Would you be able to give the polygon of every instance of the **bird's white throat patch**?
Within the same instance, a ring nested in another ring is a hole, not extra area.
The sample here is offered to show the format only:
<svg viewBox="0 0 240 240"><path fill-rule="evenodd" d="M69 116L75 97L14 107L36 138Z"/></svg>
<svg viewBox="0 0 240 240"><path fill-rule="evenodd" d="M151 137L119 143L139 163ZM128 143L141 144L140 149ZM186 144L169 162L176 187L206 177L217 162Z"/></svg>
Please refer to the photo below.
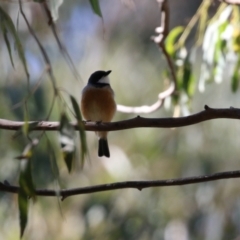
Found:
<svg viewBox="0 0 240 240"><path fill-rule="evenodd" d="M109 84L110 84L109 79L107 76L106 77L102 77L98 82L98 83Z"/></svg>

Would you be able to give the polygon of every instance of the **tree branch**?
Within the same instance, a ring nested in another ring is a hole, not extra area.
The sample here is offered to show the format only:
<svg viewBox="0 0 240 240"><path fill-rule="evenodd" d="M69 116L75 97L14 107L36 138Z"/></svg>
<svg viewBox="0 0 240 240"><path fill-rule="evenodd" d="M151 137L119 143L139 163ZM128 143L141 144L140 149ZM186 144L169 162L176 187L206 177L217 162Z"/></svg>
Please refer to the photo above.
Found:
<svg viewBox="0 0 240 240"><path fill-rule="evenodd" d="M240 5L240 0L219 0L220 2L224 2L231 5Z"/></svg>
<svg viewBox="0 0 240 240"><path fill-rule="evenodd" d="M134 188L140 190L140 191L145 188L156 187L175 186L193 184L199 183L219 180L223 179L227 179L240 178L240 170L236 171L231 171L221 172L210 175L197 176L184 178L180 178L163 180L141 181L131 181L111 183L79 188L55 191L56 190L39 189L35 191L37 196L49 196L47 197L61 196L63 200L68 197L76 195L87 194L91 193L122 189L130 188ZM0 191L4 192L15 193L19 193L19 187L10 185L8 182L0 183Z"/></svg>
<svg viewBox="0 0 240 240"><path fill-rule="evenodd" d="M25 21L29 31L31 35L32 35L38 46L45 62L47 71L48 71L49 76L53 85L55 95L56 94L57 94L56 80L54 75L53 72L51 63L48 55L40 41L35 32L31 26L23 10L22 4L22 0L19 0L19 4L20 12Z"/></svg>
<svg viewBox="0 0 240 240"><path fill-rule="evenodd" d="M184 117L174 118L145 118L138 116L134 118L127 120L115 122L108 122L110 123L102 122L84 122L84 126L86 131L115 131L128 129L135 128L170 128L183 127L214 119L240 119L240 109L236 108L222 109L217 109L211 108L205 105L205 110L195 114ZM59 129L59 122L42 121L38 122L37 126L32 128L31 130L36 130L55 131ZM4 119L0 119L0 129L11 130L17 130L23 126L25 122L16 121L12 121ZM78 123L72 123L76 130L78 130ZM34 122L33 121L28 123L30 124Z"/></svg>
<svg viewBox="0 0 240 240"><path fill-rule="evenodd" d="M58 46L63 56L67 62L73 74L76 79L82 79L77 70L67 50L60 40L60 39L57 32L55 23L54 22L52 17L51 12L48 6L47 2L42 2L41 4L42 8L44 11L48 19L48 24L50 27L54 36Z"/></svg>
<svg viewBox="0 0 240 240"><path fill-rule="evenodd" d="M171 58L166 50L164 43L169 31L169 12L168 1L166 0L156 0L159 5L161 19L160 26L156 28L155 32L159 35L152 37L152 39L162 52L166 59L170 72L172 79L172 81L169 86L168 89L158 94L158 99L155 103L150 106L145 106L147 105L136 107L132 107L120 105L118 103L117 107L117 111L123 112L126 113L134 113L138 114L143 113L149 113L153 112L157 110L163 105L164 101L167 97L172 95L175 91L177 82L176 77L174 65Z"/></svg>

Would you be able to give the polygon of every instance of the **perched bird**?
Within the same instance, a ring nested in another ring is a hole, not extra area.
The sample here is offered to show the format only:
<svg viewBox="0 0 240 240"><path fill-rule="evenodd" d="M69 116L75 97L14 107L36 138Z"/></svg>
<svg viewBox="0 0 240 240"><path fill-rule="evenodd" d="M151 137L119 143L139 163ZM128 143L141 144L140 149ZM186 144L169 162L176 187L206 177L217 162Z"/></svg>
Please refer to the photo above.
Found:
<svg viewBox="0 0 240 240"><path fill-rule="evenodd" d="M82 89L81 107L82 113L84 117L87 121L106 122L110 122L112 119L116 111L116 104L114 98L114 92L111 87L108 76L112 71L95 71L90 77L86 86ZM95 133L99 137L98 156L101 157L103 156L110 157L110 155L107 138L107 132L100 131Z"/></svg>

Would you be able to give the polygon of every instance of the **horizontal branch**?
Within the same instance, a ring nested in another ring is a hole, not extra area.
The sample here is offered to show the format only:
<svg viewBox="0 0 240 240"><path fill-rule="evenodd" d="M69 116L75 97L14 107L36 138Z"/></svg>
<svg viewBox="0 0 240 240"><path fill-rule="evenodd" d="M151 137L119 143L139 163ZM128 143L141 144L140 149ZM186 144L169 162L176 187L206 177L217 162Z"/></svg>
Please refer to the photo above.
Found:
<svg viewBox="0 0 240 240"><path fill-rule="evenodd" d="M240 0L220 0L220 2L224 2L231 5L240 5Z"/></svg>
<svg viewBox="0 0 240 240"><path fill-rule="evenodd" d="M143 181L131 181L111 183L79 188L64 190L57 191L53 190L48 190L42 189L36 190L36 195L41 196L47 196L52 197L57 196L61 196L63 200L68 197L75 195L87 194L91 193L122 189L130 188L134 188L140 190L145 188L156 187L175 186L193 184L218 180L225 179L240 178L240 170L236 171L221 172L210 175L197 176L184 178L171 179L165 180ZM10 185L9 183L0 183L0 191L12 193L19 193L19 187Z"/></svg>
<svg viewBox="0 0 240 240"><path fill-rule="evenodd" d="M140 107L132 106L117 105L117 111L125 113L131 113L140 114L145 113L143 114L151 113L157 110L162 106L165 99L173 94L175 90L175 84L172 82L168 88L168 89L158 94L158 100L153 104L149 106L148 105L138 106Z"/></svg>
<svg viewBox="0 0 240 240"><path fill-rule="evenodd" d="M184 117L174 118L144 118L139 116L135 118L127 120L115 122L108 123L102 122L84 122L84 126L86 131L113 131L129 129L134 128L174 128L187 126L210 120L215 119L240 119L240 109L235 108L217 109L211 108L205 105L205 110L195 114ZM40 121L42 122L38 122L37 126L33 128L33 130L56 131L59 127L59 122ZM23 126L24 122L6 120L4 119L0 119L0 129L13 130L17 130ZM78 129L77 123L72 123L76 130ZM32 121L28 124L33 123Z"/></svg>
<svg viewBox="0 0 240 240"><path fill-rule="evenodd" d="M148 105L138 106L131 106L117 105L117 111L125 113L131 113L140 114L145 113L143 114L151 113L159 109L162 105L164 100L158 99L155 103L149 106Z"/></svg>

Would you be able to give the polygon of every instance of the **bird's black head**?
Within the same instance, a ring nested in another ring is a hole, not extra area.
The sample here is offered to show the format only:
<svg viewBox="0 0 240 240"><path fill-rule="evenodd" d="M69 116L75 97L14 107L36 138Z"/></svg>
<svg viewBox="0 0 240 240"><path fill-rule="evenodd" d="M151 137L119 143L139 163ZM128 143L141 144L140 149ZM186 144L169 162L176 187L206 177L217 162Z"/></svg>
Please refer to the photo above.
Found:
<svg viewBox="0 0 240 240"><path fill-rule="evenodd" d="M99 84L97 83L101 84L101 82L98 82L102 79L103 79L108 76L111 72L111 70L107 71L97 71L92 74L91 75L88 81L88 83L93 84ZM102 84L106 84L105 85L108 83L105 83L104 80Z"/></svg>

